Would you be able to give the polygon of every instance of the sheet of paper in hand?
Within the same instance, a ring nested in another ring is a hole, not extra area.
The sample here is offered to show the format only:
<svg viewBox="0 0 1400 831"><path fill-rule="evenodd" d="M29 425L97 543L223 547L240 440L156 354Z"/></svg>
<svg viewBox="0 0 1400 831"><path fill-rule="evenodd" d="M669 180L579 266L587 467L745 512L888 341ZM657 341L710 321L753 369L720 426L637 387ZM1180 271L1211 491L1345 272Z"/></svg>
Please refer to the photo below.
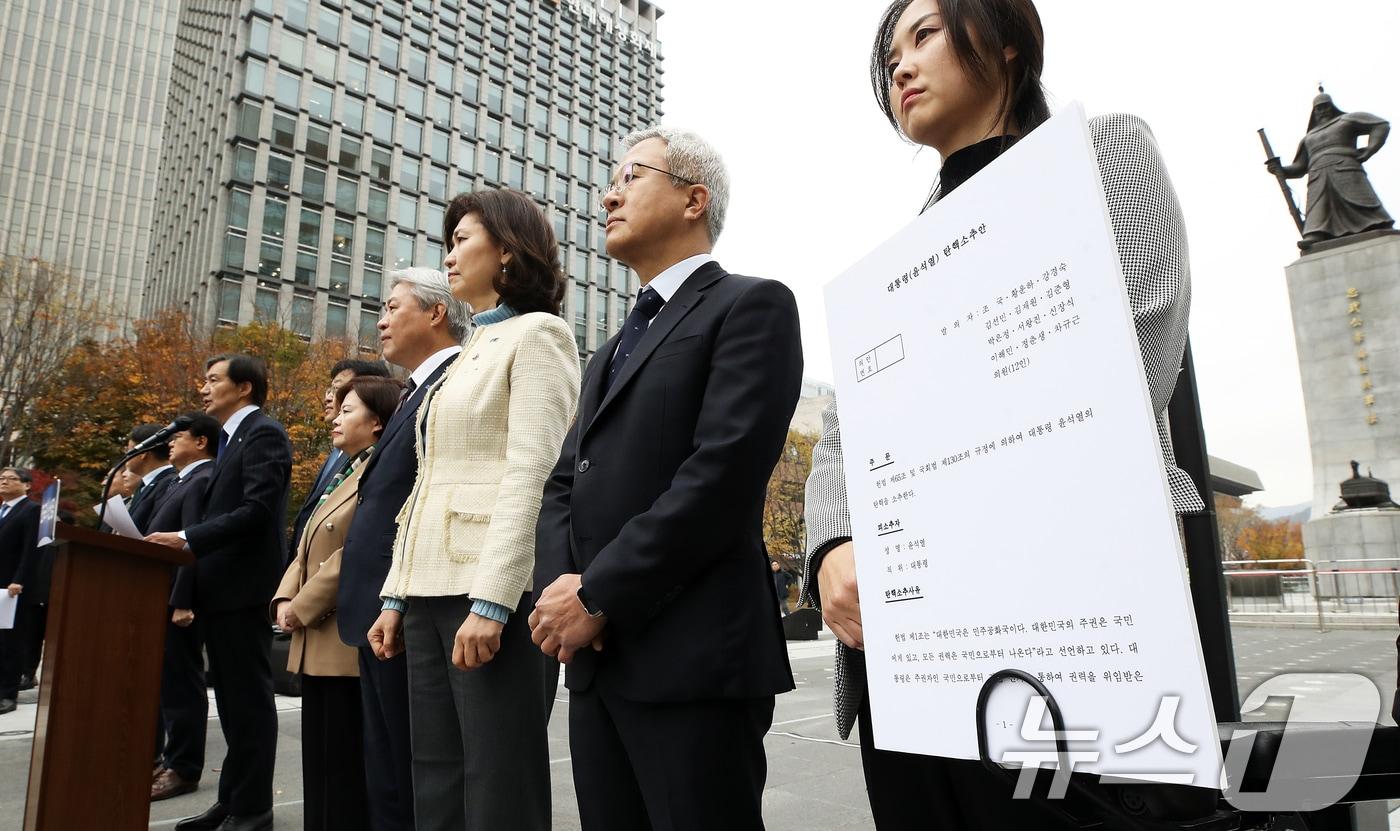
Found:
<svg viewBox="0 0 1400 831"><path fill-rule="evenodd" d="M977 757L975 703L985 680L1002 669L1017 668L1041 679L1064 713L1075 770L1218 788L1220 750L1178 534L1128 298L1083 109L1072 104L827 286L826 296L877 747L973 760ZM1030 712L1030 686L1010 681L995 687L986 717L993 760L1054 766L1049 721Z"/></svg>

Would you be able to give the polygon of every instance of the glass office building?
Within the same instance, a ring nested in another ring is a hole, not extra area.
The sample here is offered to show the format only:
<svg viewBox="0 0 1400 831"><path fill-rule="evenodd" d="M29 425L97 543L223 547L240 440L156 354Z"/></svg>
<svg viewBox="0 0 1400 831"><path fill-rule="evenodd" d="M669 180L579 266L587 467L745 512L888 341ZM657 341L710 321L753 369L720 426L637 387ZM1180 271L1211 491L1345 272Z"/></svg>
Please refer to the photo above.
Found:
<svg viewBox="0 0 1400 831"><path fill-rule="evenodd" d="M61 0L7 0L0 15L0 208L0 256L39 257L85 279L85 293L109 313L118 333L142 310L157 189L162 133L176 30L177 0Z"/></svg>
<svg viewBox="0 0 1400 831"><path fill-rule="evenodd" d="M661 60L654 35L659 9L642 0L238 0L183 0L175 49L146 312L181 304L206 324L234 325L256 320L276 321L307 338L349 338L377 352L377 323L391 270L412 264L441 267L443 217L448 200L462 190L506 186L530 193L553 221L569 283L564 309L584 358L619 328L637 288L633 274L604 255L599 203L621 135L660 119Z"/></svg>

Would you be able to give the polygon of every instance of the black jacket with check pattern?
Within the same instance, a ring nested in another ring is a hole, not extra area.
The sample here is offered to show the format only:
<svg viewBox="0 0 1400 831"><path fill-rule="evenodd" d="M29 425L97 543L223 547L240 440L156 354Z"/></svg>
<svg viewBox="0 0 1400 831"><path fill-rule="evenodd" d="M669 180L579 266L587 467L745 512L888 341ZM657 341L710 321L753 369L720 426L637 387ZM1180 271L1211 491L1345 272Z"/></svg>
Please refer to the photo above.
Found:
<svg viewBox="0 0 1400 831"><path fill-rule="evenodd" d="M1176 513L1188 513L1205 509L1198 490L1186 473L1176 466L1164 413L1175 386L1186 342L1190 295L1188 252L1182 211L1151 131L1141 119L1127 114L1108 114L1089 121L1116 244L1118 248L1154 411L1158 413L1159 438ZM812 468L806 487L805 517L807 532L806 560L800 598L819 608L821 603L812 566L813 556L852 536L843 468L837 404L834 400L824 413L822 436L814 447ZM837 643L833 710L841 737L849 737L866 685L851 677L849 648Z"/></svg>

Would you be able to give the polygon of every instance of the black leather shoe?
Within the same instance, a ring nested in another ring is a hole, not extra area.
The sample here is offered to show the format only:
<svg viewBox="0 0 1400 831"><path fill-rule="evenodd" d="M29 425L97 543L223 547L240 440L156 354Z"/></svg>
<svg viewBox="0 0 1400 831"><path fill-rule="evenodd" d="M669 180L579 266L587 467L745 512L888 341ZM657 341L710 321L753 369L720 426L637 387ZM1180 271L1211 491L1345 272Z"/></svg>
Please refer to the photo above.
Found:
<svg viewBox="0 0 1400 831"><path fill-rule="evenodd" d="M1 715L16 711L17 707L16 701L12 699L0 699L0 715Z"/></svg>
<svg viewBox="0 0 1400 831"><path fill-rule="evenodd" d="M273 812L269 810L262 814L237 817L231 815L226 818L222 825L218 826L218 831L270 831L273 827Z"/></svg>
<svg viewBox="0 0 1400 831"><path fill-rule="evenodd" d="M25 691L33 689L36 687L36 682L33 676L25 674L21 676L18 687L19 691Z"/></svg>
<svg viewBox="0 0 1400 831"><path fill-rule="evenodd" d="M216 802L210 808L200 815L184 819L175 825L175 831L217 831L229 816L227 808L220 803Z"/></svg>

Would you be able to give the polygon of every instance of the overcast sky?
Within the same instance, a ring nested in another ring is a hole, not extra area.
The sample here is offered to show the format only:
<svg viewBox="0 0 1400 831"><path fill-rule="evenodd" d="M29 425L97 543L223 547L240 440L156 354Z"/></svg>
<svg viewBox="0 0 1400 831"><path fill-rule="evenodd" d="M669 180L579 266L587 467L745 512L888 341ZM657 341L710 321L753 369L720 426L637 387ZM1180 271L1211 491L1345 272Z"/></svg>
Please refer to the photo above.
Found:
<svg viewBox="0 0 1400 831"><path fill-rule="evenodd" d="M1046 75L1053 110L1079 99L1090 113L1128 111L1147 119L1158 139L1186 213L1193 272L1192 336L1210 452L1258 471L1267 489L1251 501L1273 506L1311 501L1311 465L1284 270L1296 257L1296 234L1275 180L1265 172L1257 128L1264 127L1284 162L1293 160L1320 79L1339 106L1400 121L1400 3L1393 0L1332 0L1328 2L1039 0L1046 36ZM881 3L798 4L755 0L663 0L659 39L663 43L666 123L698 129L724 153L733 180L729 219L715 254L733 271L781 279L794 289L801 305L808 376L832 379L822 286L914 217L940 164L937 154L905 144L889 128L871 97L865 64ZM1400 136L1366 166L1374 185L1393 216L1400 212ZM1306 200L1302 180L1294 180L1297 202Z"/></svg>

